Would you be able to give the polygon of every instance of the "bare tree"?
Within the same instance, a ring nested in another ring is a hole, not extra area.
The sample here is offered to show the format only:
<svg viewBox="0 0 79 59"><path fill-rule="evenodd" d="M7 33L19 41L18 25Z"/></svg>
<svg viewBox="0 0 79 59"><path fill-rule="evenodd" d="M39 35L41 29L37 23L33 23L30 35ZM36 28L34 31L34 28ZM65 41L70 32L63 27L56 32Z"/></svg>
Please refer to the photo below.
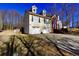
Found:
<svg viewBox="0 0 79 59"><path fill-rule="evenodd" d="M62 6L61 9L60 14L60 18L62 22L62 26L64 27L65 25L64 21L65 22L64 16L65 18L65 14L66 6L64 3L60 5Z"/></svg>
<svg viewBox="0 0 79 59"><path fill-rule="evenodd" d="M3 21L2 16L2 12L0 10L0 31L3 27Z"/></svg>
<svg viewBox="0 0 79 59"><path fill-rule="evenodd" d="M55 3L53 4L47 9L48 13L48 14L53 16L54 15L58 15L59 13L59 11L57 9L57 4Z"/></svg>
<svg viewBox="0 0 79 59"><path fill-rule="evenodd" d="M5 20L4 25L5 23L7 27L5 28L9 29L13 29L13 27L17 27L17 28L21 26L20 23L21 25L21 19L22 21L21 16L16 10L9 10L5 13L4 20Z"/></svg>
<svg viewBox="0 0 79 59"><path fill-rule="evenodd" d="M73 4L71 6L71 12L72 16L71 14L72 20L72 27L74 27L75 21L75 13L77 10L76 6L77 5Z"/></svg>

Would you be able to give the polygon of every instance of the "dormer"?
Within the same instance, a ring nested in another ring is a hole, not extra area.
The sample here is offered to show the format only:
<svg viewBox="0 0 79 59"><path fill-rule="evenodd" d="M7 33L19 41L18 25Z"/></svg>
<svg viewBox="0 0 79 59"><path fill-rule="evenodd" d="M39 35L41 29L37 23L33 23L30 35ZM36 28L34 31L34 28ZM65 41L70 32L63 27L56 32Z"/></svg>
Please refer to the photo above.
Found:
<svg viewBox="0 0 79 59"><path fill-rule="evenodd" d="M45 16L46 16L46 10L42 10L42 15Z"/></svg>
<svg viewBox="0 0 79 59"><path fill-rule="evenodd" d="M32 11L33 13L37 13L37 8L34 4L32 7Z"/></svg>

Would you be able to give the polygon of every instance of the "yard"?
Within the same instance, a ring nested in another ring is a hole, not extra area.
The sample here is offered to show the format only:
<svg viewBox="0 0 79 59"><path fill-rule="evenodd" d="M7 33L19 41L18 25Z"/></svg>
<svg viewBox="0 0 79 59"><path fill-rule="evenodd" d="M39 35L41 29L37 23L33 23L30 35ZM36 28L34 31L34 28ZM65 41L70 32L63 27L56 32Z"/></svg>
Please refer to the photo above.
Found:
<svg viewBox="0 0 79 59"><path fill-rule="evenodd" d="M11 30L7 30L0 33L0 55L5 56L5 55L10 56L32 56L30 55L35 56L47 56L45 55L50 56L61 56L61 55L66 56L69 55L67 56L71 55L74 55L72 52L64 50L60 48L55 44L44 39L45 38L40 38L39 36L39 38L35 36L26 34L22 34L17 32L15 32ZM54 39L55 38L51 39L54 40Z"/></svg>

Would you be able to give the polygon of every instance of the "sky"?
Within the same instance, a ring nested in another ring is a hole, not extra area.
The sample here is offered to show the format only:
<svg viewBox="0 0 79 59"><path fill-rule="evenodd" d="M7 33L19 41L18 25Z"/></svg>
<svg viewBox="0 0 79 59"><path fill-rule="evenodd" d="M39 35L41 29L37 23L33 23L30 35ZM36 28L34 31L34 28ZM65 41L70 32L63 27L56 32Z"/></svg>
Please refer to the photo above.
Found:
<svg viewBox="0 0 79 59"><path fill-rule="evenodd" d="M53 7L54 4L53 3L0 3L0 10L13 10L13 9L15 10L18 12L23 16L24 15L25 10L28 10L31 9L32 5L36 5L38 9L37 10L38 12L37 12L39 14L44 8L48 14L48 8ZM62 6L61 6L61 3L56 4L57 5L57 10L60 11ZM79 12L79 4L78 3L75 4L78 9ZM76 20L77 18L75 18ZM53 12L53 11L52 11ZM76 17L76 16L75 17Z"/></svg>
<svg viewBox="0 0 79 59"><path fill-rule="evenodd" d="M0 3L0 11L2 9L6 10L10 10L13 9L17 11L22 15L24 15L24 11L27 10L28 10L33 6L31 5L36 5L38 9L37 10L38 12L36 13L40 13L44 8L46 10L51 7L53 7L54 4L52 3ZM59 3L55 4L57 5L58 12L60 10L61 6L61 4ZM76 4L78 8L79 8L79 4ZM49 11L47 11L47 12L48 12Z"/></svg>
<svg viewBox="0 0 79 59"><path fill-rule="evenodd" d="M27 10L28 10L33 6L31 5L36 5L38 9L37 10L38 12L36 13L40 13L43 9L48 10L48 8L53 7L54 4L52 3L0 3L0 11L2 9L6 10L10 10L13 9L17 11L22 15L24 15L24 11ZM56 3L58 11L61 9L61 4L59 2L57 5ZM76 4L78 8L79 8L79 4ZM48 14L48 11L47 12Z"/></svg>
<svg viewBox="0 0 79 59"><path fill-rule="evenodd" d="M10 10L13 9L17 11L22 15L24 15L24 11L27 10L29 10L30 9L32 5L36 5L38 9L37 10L38 12L36 13L40 13L43 9L46 9L47 10L50 5L51 7L52 3L47 4L43 3L0 3L0 8L2 11L2 9L6 10Z"/></svg>

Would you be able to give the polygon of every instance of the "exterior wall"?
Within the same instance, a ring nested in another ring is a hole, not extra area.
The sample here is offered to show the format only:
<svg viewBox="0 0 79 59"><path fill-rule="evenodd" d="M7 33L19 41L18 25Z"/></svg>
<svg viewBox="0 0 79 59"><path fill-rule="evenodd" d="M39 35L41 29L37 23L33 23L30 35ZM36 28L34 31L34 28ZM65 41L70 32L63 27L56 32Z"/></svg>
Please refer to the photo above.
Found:
<svg viewBox="0 0 79 59"><path fill-rule="evenodd" d="M49 19L45 19L46 22L44 23L45 27L46 33L50 33L51 31L51 20Z"/></svg>
<svg viewBox="0 0 79 59"><path fill-rule="evenodd" d="M62 24L60 20L58 20L57 23L57 29L62 29Z"/></svg>
<svg viewBox="0 0 79 59"><path fill-rule="evenodd" d="M38 34L40 33L40 28L39 17L38 16L30 15L29 16L29 34L39 33ZM36 20L34 19L37 18ZM32 20L33 20L33 21L32 22Z"/></svg>
<svg viewBox="0 0 79 59"><path fill-rule="evenodd" d="M24 31L25 33L29 33L29 14L27 14L29 13L25 14L23 22L24 22Z"/></svg>
<svg viewBox="0 0 79 59"><path fill-rule="evenodd" d="M44 19L45 18L39 17L39 16L29 15L29 34L40 34L42 32L42 33L50 33L51 32L51 22L47 23L44 22L44 20L46 21L47 19ZM33 22L32 22L32 19L33 19ZM35 18L37 19L35 20ZM39 20L41 21L39 22ZM48 20L49 21L49 19ZM33 18L32 18L33 17ZM34 20L35 20L35 21Z"/></svg>
<svg viewBox="0 0 79 59"><path fill-rule="evenodd" d="M62 29L62 23L60 19L59 20L59 16L58 15L57 24L57 29Z"/></svg>
<svg viewBox="0 0 79 59"><path fill-rule="evenodd" d="M40 27L41 31L40 29L41 33L44 28L44 18L41 18L40 16Z"/></svg>

